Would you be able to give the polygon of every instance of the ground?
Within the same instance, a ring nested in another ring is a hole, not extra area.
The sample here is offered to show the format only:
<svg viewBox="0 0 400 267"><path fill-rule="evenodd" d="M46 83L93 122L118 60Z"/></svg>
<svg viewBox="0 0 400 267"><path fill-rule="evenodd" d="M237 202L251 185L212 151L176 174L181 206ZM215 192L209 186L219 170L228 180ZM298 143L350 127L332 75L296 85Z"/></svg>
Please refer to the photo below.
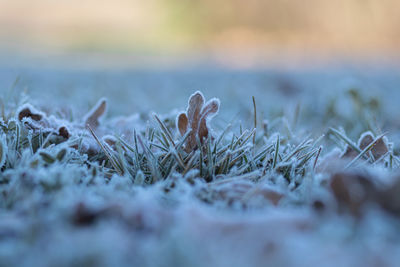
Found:
<svg viewBox="0 0 400 267"><path fill-rule="evenodd" d="M2 65L0 69L0 89L3 109L0 132L0 266L315 266L397 266L399 254L399 152L400 124L398 106L400 78L393 66L341 66L322 68L267 69L239 71L204 67L169 70L108 70L37 66L19 68ZM190 117L195 91L201 91L206 101L217 97L218 113L205 119L208 135L202 140L189 129L195 127ZM185 111L191 126L179 133L176 121L179 113Z"/></svg>

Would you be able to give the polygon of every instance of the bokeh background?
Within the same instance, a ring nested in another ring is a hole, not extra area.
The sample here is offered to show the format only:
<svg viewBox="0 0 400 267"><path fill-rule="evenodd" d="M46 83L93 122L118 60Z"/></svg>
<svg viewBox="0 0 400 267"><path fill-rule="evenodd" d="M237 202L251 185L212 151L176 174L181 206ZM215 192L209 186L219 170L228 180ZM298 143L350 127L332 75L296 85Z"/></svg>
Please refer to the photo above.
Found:
<svg viewBox="0 0 400 267"><path fill-rule="evenodd" d="M225 67L239 68L258 67L267 64L275 64L289 61L304 64L312 62L325 62L339 59L346 60L389 60L397 57L400 46L400 2L395 0L206 0L36 0L0 0L0 54L49 59L63 55L69 60L74 54L82 63L87 62L110 65L113 63L145 66L169 66L200 62L214 62Z"/></svg>
<svg viewBox="0 0 400 267"><path fill-rule="evenodd" d="M224 119L223 124L237 118L252 122L252 95L258 100L260 114L267 118L282 116L291 117L299 105L303 113L304 123L310 122L309 118L322 118L324 125L335 125L323 115L326 109L334 109L338 116L338 126L345 124L344 117L354 116L350 90L359 90L361 95L375 98L384 109L387 121L400 125L397 105L400 83L399 67L400 43L400 1L392 0L155 0L0 0L0 91L2 95L26 93L35 105L56 107L67 106L76 112L78 117L96 103L99 98L108 97L110 105L110 116L127 115L139 112L147 114L152 111L163 113L184 109L188 98L195 90L201 90L207 98L218 97L223 102L220 117Z"/></svg>

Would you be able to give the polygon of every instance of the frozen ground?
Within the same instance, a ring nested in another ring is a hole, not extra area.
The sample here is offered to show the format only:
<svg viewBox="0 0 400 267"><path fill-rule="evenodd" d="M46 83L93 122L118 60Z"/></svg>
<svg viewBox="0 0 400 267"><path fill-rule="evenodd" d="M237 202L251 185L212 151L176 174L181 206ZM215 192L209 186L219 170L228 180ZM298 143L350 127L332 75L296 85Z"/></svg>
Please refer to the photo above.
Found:
<svg viewBox="0 0 400 267"><path fill-rule="evenodd" d="M400 75L396 67L339 67L308 69L241 71L204 68L169 71L101 70L71 70L66 68L34 67L19 68L2 65L0 69L0 90L5 109L1 125L0 194L0 266L317 266L397 266L400 259L400 221L399 130ZM201 90L207 100L216 97L220 99L219 114L207 124L214 138L204 142L202 149L187 151L187 144L175 127L175 117L188 106L188 98L197 90ZM88 113L102 97L107 98L107 111L97 124L96 112ZM254 114L252 95L257 107L257 131L253 140ZM84 126L88 121L102 144L102 149L92 135ZM60 127L68 128L68 136L59 131ZM371 131L369 141L363 132ZM158 124L154 112L162 122Z"/></svg>

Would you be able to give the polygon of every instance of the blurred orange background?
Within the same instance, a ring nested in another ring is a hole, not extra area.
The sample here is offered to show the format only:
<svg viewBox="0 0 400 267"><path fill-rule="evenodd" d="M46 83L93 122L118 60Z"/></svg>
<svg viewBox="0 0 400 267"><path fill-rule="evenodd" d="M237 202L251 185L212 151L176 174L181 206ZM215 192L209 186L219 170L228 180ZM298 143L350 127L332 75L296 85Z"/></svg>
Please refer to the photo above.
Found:
<svg viewBox="0 0 400 267"><path fill-rule="evenodd" d="M400 1L395 0L216 0L57 0L0 0L0 53L50 54L89 53L99 53L105 55L137 55L147 58L211 58L227 65L250 66L272 58L294 58L298 57L311 58L364 58L376 56L396 56L400 48Z"/></svg>

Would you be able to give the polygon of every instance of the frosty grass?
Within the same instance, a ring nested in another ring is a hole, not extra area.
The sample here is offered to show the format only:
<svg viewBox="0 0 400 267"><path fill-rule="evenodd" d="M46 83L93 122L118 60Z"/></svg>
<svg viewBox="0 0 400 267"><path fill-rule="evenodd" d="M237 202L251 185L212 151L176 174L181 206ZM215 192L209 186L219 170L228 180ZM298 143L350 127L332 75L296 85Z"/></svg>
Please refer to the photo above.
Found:
<svg viewBox="0 0 400 267"><path fill-rule="evenodd" d="M133 106L128 115L118 115L116 98L109 100L97 96L86 100L92 105L77 110L71 102L55 101L51 105L18 91L5 91L1 100L0 141L0 266L398 266L400 259L400 199L398 129L399 117L385 106L389 98L379 99L379 94L372 95L356 89L345 89L333 94L319 92L295 102L284 102L294 94L287 85L279 99L272 92L252 91L253 95L237 89L236 100L217 91L221 100L206 101L216 96L210 91L188 101L194 91L162 95L177 105L171 112L159 112L160 107L135 111ZM215 118L200 115L210 102ZM118 101L130 101L121 96Z"/></svg>

